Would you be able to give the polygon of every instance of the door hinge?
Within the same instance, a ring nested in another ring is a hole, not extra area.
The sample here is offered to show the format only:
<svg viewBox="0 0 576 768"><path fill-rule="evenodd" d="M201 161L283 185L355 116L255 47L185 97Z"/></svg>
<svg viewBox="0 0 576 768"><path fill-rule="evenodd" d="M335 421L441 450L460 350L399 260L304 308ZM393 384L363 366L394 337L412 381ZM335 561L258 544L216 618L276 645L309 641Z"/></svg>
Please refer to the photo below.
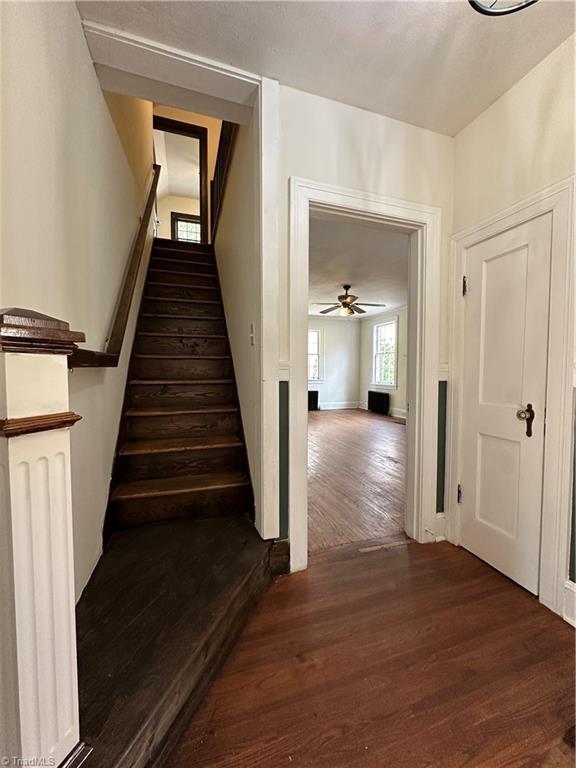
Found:
<svg viewBox="0 0 576 768"><path fill-rule="evenodd" d="M462 296L466 296L468 291L468 284L467 277L465 274L462 279Z"/></svg>
<svg viewBox="0 0 576 768"><path fill-rule="evenodd" d="M457 492L457 502L458 504L462 504L463 492L462 485L458 483Z"/></svg>

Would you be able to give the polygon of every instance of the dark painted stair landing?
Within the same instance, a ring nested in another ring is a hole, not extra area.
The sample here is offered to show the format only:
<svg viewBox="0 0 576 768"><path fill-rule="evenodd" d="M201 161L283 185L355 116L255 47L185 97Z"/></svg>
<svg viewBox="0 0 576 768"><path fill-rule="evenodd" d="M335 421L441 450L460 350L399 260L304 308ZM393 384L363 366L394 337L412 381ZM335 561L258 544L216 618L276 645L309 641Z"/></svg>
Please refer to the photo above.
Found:
<svg viewBox="0 0 576 768"><path fill-rule="evenodd" d="M207 689L270 580L270 544L263 542L252 525L253 502L239 407L213 248L155 239L143 297L131 361L107 519L108 538L104 552L77 608L81 735L92 748L90 768L158 768Z"/></svg>
<svg viewBox="0 0 576 768"><path fill-rule="evenodd" d="M172 521L114 533L78 605L77 618L81 732L83 740L95 749L90 757L90 768L138 768L160 766L202 698L236 640L250 612L270 582L270 545L262 541L247 518L230 517L216 519Z"/></svg>

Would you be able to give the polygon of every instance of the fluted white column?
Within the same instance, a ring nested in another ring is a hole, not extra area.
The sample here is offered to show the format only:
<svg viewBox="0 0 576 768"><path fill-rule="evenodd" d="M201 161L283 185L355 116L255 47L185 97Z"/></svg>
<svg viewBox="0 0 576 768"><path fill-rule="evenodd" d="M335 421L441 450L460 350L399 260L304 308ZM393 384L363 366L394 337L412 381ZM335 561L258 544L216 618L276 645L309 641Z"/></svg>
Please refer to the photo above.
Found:
<svg viewBox="0 0 576 768"><path fill-rule="evenodd" d="M70 427L80 418L69 411L67 358L83 335L69 331L66 323L21 310L0 310L0 507L0 765L79 765L87 751L80 742L79 731L70 466Z"/></svg>

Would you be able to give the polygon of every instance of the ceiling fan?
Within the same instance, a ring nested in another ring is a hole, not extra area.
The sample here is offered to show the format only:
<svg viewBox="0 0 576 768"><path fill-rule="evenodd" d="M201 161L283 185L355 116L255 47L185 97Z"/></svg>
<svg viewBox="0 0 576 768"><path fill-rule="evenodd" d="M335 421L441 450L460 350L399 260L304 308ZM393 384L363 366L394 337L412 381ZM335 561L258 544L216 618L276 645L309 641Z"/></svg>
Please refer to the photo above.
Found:
<svg viewBox="0 0 576 768"><path fill-rule="evenodd" d="M344 289L345 293L338 296L337 299L338 303L333 305L329 305L327 309L321 311L320 314L327 314L339 309L342 316L352 316L355 314L364 314L367 312L357 304L358 297L349 293L351 285L344 284L342 287ZM374 307L385 307L385 304L375 304L364 302L361 303L365 306ZM330 304L324 302L322 303L312 302L318 305Z"/></svg>

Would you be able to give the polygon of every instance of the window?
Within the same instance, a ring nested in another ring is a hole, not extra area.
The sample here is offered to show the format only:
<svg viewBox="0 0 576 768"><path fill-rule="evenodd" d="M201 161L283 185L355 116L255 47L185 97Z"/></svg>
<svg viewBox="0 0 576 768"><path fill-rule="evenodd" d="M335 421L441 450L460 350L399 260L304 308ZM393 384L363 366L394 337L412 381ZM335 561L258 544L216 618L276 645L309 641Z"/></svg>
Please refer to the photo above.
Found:
<svg viewBox="0 0 576 768"><path fill-rule="evenodd" d="M308 330L308 381L316 381L320 380L320 330Z"/></svg>
<svg viewBox="0 0 576 768"><path fill-rule="evenodd" d="M397 321L394 320L374 326L374 354L373 383L384 386L395 387L396 383L397 336Z"/></svg>
<svg viewBox="0 0 576 768"><path fill-rule="evenodd" d="M171 223L172 239L187 242L201 242L201 221L200 216L183 213L171 212Z"/></svg>

